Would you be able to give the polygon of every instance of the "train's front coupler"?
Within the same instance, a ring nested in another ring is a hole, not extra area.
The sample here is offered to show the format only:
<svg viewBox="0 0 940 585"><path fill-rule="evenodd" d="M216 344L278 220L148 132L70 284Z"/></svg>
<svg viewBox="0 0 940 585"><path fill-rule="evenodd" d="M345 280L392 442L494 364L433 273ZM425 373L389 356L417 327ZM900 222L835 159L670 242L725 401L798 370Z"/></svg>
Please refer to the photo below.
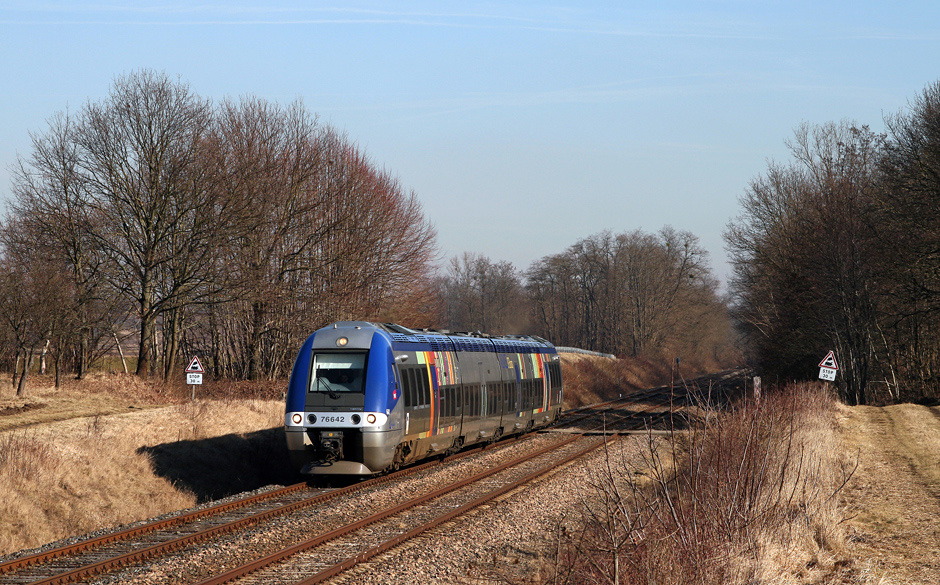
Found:
<svg viewBox="0 0 940 585"><path fill-rule="evenodd" d="M319 432L320 443L319 448L320 452L324 454L324 461L334 461L343 459L343 431L331 430L323 430Z"/></svg>

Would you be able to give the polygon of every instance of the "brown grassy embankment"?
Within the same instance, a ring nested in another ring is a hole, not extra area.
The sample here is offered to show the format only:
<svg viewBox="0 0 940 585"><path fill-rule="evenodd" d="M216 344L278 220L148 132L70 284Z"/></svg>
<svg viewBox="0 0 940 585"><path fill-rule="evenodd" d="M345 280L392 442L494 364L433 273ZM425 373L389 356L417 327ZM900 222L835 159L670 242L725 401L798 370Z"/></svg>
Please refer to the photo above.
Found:
<svg viewBox="0 0 940 585"><path fill-rule="evenodd" d="M639 357L614 359L574 353L560 353L565 390L564 407L571 408L611 400L627 393L669 384L673 382L681 383L683 376L687 378L709 373L705 368L696 364L683 364L680 370L673 369L667 360L653 360Z"/></svg>
<svg viewBox="0 0 940 585"><path fill-rule="evenodd" d="M283 439L283 403L279 400L233 399L181 401L178 389L141 381L132 376L101 375L58 391L50 388L32 388L25 399L13 397L9 382L0 391L0 428L13 428L0 433L0 538L0 555L67 537L145 519L246 490L295 479L286 458Z"/></svg>
<svg viewBox="0 0 940 585"><path fill-rule="evenodd" d="M747 404L727 411L701 410L702 424L687 432L664 436L647 435L640 459L611 451L606 469L598 474L585 493L581 530L560 540L553 564L558 570L553 577L557 583L673 584L844 583L869 583L870 576L850 557L838 495L854 470L854 460L844 457L835 423L835 403L819 385L798 385L767 396L759 405Z"/></svg>

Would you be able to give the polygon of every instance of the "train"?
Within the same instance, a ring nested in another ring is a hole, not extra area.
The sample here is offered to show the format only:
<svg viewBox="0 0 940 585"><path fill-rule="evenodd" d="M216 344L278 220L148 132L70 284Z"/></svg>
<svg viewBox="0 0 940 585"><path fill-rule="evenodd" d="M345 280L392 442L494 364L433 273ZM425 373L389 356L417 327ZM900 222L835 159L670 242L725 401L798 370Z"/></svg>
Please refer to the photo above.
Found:
<svg viewBox="0 0 940 585"><path fill-rule="evenodd" d="M285 401L285 432L290 461L302 475L370 476L385 473L426 458L453 453L469 445L494 441L505 435L526 433L554 422L562 412L563 386L559 357L552 343L536 336L498 335L410 329L396 324L359 321L336 322L312 333L300 348L292 370Z"/></svg>

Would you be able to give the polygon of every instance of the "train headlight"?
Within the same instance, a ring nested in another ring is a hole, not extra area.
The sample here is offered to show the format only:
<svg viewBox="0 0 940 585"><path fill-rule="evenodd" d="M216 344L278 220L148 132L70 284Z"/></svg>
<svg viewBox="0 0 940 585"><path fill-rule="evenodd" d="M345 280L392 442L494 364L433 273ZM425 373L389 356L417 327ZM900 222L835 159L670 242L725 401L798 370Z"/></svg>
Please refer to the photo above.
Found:
<svg viewBox="0 0 940 585"><path fill-rule="evenodd" d="M353 424L357 425L360 423L361 419L360 415L356 414L353 414L351 418Z"/></svg>
<svg viewBox="0 0 940 585"><path fill-rule="evenodd" d="M348 343L348 338L346 337L341 337L336 340L336 345L340 347L345 347Z"/></svg>
<svg viewBox="0 0 940 585"><path fill-rule="evenodd" d="M366 416L366 420L369 424L373 424L375 423L377 419L375 414L370 413Z"/></svg>
<svg viewBox="0 0 940 585"><path fill-rule="evenodd" d="M301 413L293 413L291 421L295 424L301 424L303 420L303 417Z"/></svg>
<svg viewBox="0 0 940 585"><path fill-rule="evenodd" d="M315 424L317 420L317 416L314 414L309 414L307 418L307 419L310 425Z"/></svg>

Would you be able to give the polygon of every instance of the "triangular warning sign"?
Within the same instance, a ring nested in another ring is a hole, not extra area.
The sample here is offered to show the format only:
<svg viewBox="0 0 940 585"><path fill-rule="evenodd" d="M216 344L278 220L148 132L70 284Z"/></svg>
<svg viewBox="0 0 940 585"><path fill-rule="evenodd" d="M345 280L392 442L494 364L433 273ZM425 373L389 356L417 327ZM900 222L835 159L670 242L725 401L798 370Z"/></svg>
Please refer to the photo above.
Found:
<svg viewBox="0 0 940 585"><path fill-rule="evenodd" d="M185 373L204 373L203 367L197 355L192 360L189 365L185 370Z"/></svg>
<svg viewBox="0 0 940 585"><path fill-rule="evenodd" d="M833 351L829 351L829 352L819 365L819 367L823 368L827 368L835 370L839 370Z"/></svg>

